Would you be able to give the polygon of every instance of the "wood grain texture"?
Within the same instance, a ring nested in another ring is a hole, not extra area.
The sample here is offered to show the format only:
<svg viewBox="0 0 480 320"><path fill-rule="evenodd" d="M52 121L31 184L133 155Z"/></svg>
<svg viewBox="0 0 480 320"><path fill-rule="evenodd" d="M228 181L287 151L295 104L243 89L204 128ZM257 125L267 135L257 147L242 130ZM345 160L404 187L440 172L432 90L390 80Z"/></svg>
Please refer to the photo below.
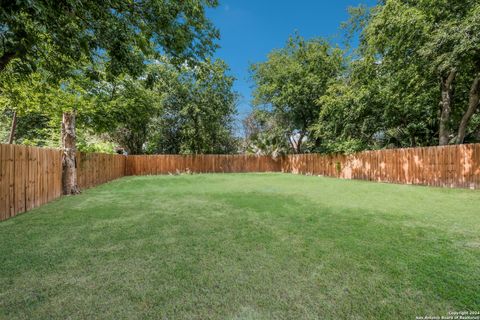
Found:
<svg viewBox="0 0 480 320"><path fill-rule="evenodd" d="M15 145L0 144L0 221L5 220L59 198L62 194L62 150ZM82 164L78 171L79 184L81 188L88 188L125 176L126 162L126 157L121 155L101 154L87 154L78 153L77 158L81 159L76 165Z"/></svg>

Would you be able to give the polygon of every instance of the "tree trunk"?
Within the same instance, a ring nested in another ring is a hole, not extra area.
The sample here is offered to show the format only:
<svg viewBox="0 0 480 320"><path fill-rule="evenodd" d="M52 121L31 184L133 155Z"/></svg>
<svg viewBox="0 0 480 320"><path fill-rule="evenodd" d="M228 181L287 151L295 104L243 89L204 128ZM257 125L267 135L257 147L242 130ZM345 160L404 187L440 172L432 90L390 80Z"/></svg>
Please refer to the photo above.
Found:
<svg viewBox="0 0 480 320"><path fill-rule="evenodd" d="M12 60L16 57L16 53L14 52L5 52L0 58L0 72L4 71L7 66L11 60Z"/></svg>
<svg viewBox="0 0 480 320"><path fill-rule="evenodd" d="M458 132L456 143L459 144L463 144L465 139L466 131L468 124L471 118L476 111L479 105L480 99L480 76L478 73L472 84L469 95L469 102L468 107L466 111L461 120Z"/></svg>
<svg viewBox="0 0 480 320"><path fill-rule="evenodd" d="M294 135L290 135L288 138L290 143L291 149L292 147L292 151L294 154L298 154L298 149L297 144L295 140Z"/></svg>
<svg viewBox="0 0 480 320"><path fill-rule="evenodd" d="M302 132L300 135L299 133L299 138L297 144L297 151L296 151L299 155L301 152L301 150L303 143L304 134Z"/></svg>
<svg viewBox="0 0 480 320"><path fill-rule="evenodd" d="M441 82L441 104L440 102L441 110L440 118L439 135L439 145L447 145L449 142L450 131L448 127L448 123L452 109L453 97L454 85L454 81L457 73L456 69L452 69L446 77L442 77Z"/></svg>
<svg viewBox="0 0 480 320"><path fill-rule="evenodd" d="M63 189L63 193L66 195L73 195L81 193L77 184L76 156L76 144L75 121L75 111L69 112L63 112L62 129L62 136L63 158L63 173L62 177Z"/></svg>
<svg viewBox="0 0 480 320"><path fill-rule="evenodd" d="M295 145L293 139L292 141L292 137L290 133L287 133L287 138L288 140L293 153L295 153Z"/></svg>
<svg viewBox="0 0 480 320"><path fill-rule="evenodd" d="M12 119L12 122L9 137L8 144L13 144L15 137L16 130L17 124L17 115L16 111L14 111Z"/></svg>
<svg viewBox="0 0 480 320"><path fill-rule="evenodd" d="M302 145L303 139L305 135L302 133L298 133L299 138L297 139L295 139L296 133L287 133L288 135L287 137L291 148L294 154L300 154Z"/></svg>

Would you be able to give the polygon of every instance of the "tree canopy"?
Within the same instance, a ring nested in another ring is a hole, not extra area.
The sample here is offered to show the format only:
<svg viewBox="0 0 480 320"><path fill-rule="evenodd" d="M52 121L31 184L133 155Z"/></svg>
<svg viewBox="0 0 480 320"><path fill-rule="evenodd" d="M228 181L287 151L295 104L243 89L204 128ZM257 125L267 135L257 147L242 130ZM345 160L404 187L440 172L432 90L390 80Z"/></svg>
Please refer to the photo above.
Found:
<svg viewBox="0 0 480 320"><path fill-rule="evenodd" d="M357 49L348 44L345 50L314 48L315 56L320 57L322 52L336 52L323 58L310 60L291 52L305 52L307 46L300 41L290 41L286 48L274 51L269 56L267 62L252 66L255 88L253 105L264 106L263 110L271 115L270 121L265 121L265 113L258 113L255 109L247 119L248 125L253 128L248 134L249 143L256 142L266 150L276 150L294 137L300 140L301 150L296 150L294 145L287 151L302 152L352 152L367 149L439 145L480 141L480 116L478 110L480 95L480 4L473 0L424 0L420 1L400 0L385 0L370 8L363 6L350 9L350 19L343 24L347 40L360 39ZM273 134L284 135L283 139L272 139Z"/></svg>
<svg viewBox="0 0 480 320"><path fill-rule="evenodd" d="M220 35L205 15L205 7L216 7L217 0L187 0L183 1L161 0L126 1L122 0L103 1L89 0L64 0L60 1L44 0L22 0L16 1L2 0L0 10L1 27L0 32L1 41L0 52L0 71L4 70L10 61L17 58L27 70L34 70L42 59L46 68L59 72L59 69L67 67L70 61L76 61L85 58L93 64L99 59L107 59L107 68L112 74L117 75L125 72L140 75L145 58L162 53L171 56L181 62L187 59L195 60L202 59L212 53L216 46L214 41Z"/></svg>
<svg viewBox="0 0 480 320"><path fill-rule="evenodd" d="M304 141L313 146L317 145L310 133L311 126L317 121L319 113L319 107L316 100L325 93L331 81L340 76L343 69L343 55L340 49L331 47L327 42L322 39L306 40L296 34L289 39L286 45L283 49L273 51L269 54L266 62L252 65L251 69L255 87L253 104L268 111L276 120L277 132L289 141L291 151L299 153L305 150Z"/></svg>
<svg viewBox="0 0 480 320"><path fill-rule="evenodd" d="M234 78L228 74L228 68L222 60L213 61L208 59L193 66L186 64L178 68L170 63L168 58L148 66L147 72L140 78L126 77L114 83L106 82L99 82L94 94L97 99L96 107L81 117L84 123L90 122L95 131L100 134L106 134L113 140L133 154L150 153L186 154L201 153L228 153L236 151L233 135L233 122L236 109L236 94L232 89Z"/></svg>
<svg viewBox="0 0 480 320"><path fill-rule="evenodd" d="M60 123L71 118L71 133L78 129L79 147L89 150L122 147L133 153L229 153L243 151L276 156L285 153L322 152L352 152L369 149L424 146L476 142L480 141L480 4L473 0L383 0L371 8L363 6L351 8L349 20L342 24L346 40L359 39L359 46L348 45L343 49L322 38L304 39L297 33L290 37L283 48L272 50L265 61L252 64L250 71L254 86L251 114L243 120L246 138L241 144L234 129L238 94L233 90L234 79L225 61L213 59L220 33L206 16L207 8L218 6L217 0L146 0L142 1L38 0L3 1L0 10L0 137L6 140L39 145L58 145L61 137Z"/></svg>
<svg viewBox="0 0 480 320"><path fill-rule="evenodd" d="M218 6L217 0L164 1L160 0L134 1L62 1L35 0L31 1L3 1L0 13L1 29L0 65L1 121L7 124L11 119L15 142L56 145L60 140L60 125L62 113L73 112L77 117L76 125L82 149L93 150L88 144L89 139L96 143L99 139L113 142L133 153L156 152L196 153L201 152L216 152L221 153L234 151L232 123L235 110L236 94L233 90L233 78L228 73L228 67L223 61L212 61L211 56L217 47L219 32L206 16L206 8ZM29 134L21 129L30 118L39 120ZM168 134L173 123L180 123L173 136ZM177 143L168 147L166 141ZM31 134L39 139L30 139Z"/></svg>

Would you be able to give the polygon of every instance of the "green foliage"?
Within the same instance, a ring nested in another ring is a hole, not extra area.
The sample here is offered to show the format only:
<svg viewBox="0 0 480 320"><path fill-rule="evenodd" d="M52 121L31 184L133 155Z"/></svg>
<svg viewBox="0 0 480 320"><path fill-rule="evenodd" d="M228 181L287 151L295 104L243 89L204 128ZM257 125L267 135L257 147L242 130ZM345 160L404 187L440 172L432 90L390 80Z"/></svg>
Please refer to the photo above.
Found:
<svg viewBox="0 0 480 320"><path fill-rule="evenodd" d="M237 152L237 145L233 135L233 123L236 110L237 94L233 90L234 78L228 74L228 66L221 60L212 61L208 60L195 66L184 64L176 74L171 70L164 74L163 80L157 80L156 89L164 94L163 111L161 116L154 121L153 125L157 131L155 137L149 143L150 152L158 153L205 154L221 154Z"/></svg>
<svg viewBox="0 0 480 320"><path fill-rule="evenodd" d="M130 154L141 154L149 133L148 129L151 118L156 117L160 114L161 106L161 96L147 87L145 79L137 79L130 77L119 79L115 83L107 82L99 82L93 94L96 98L96 107L89 112L82 114L79 119L84 123L90 123L97 133L107 133L110 138L122 147L126 148Z"/></svg>
<svg viewBox="0 0 480 320"><path fill-rule="evenodd" d="M101 136L93 134L87 130L79 130L79 133L77 135L77 150L81 152L90 153L96 152L97 153L114 153L116 147L115 143L109 141Z"/></svg>
<svg viewBox="0 0 480 320"><path fill-rule="evenodd" d="M205 15L205 7L216 7L217 0L191 0L183 1L165 0L125 1L121 0L105 1L67 0L60 3L45 0L19 1L8 1L3 1L0 10L0 36L2 45L0 49L0 71L14 59L19 59L27 72L36 69L39 60L44 60L44 67L56 74L69 69L68 61L78 61L85 58L92 63L96 63L100 57L107 61L107 69L112 76L127 73L137 75L141 74L145 58L155 54L158 49L165 54L170 55L182 62L186 59L200 59L210 54L216 47L213 41L218 37L218 32Z"/></svg>
<svg viewBox="0 0 480 320"><path fill-rule="evenodd" d="M0 119L1 126L10 127L15 111L17 118L17 125L15 135L15 142L24 144L42 146L60 146L60 127L61 115L64 110L87 110L92 108L92 97L87 94L89 81L79 73L76 77L71 77L59 82L51 80L52 74L44 69L27 74L18 73L13 66L9 65L0 75L0 111L3 115ZM6 140L5 136L2 141Z"/></svg>
<svg viewBox="0 0 480 320"><path fill-rule="evenodd" d="M96 99L96 107L80 116L80 121L94 127L96 132L106 134L120 146L125 147L131 154L154 153L186 154L199 153L228 153L235 152L237 147L233 134L233 117L236 111L236 94L232 88L234 79L227 74L228 68L224 62L207 60L194 66L185 64L178 68L171 64L169 59L162 59L149 65L146 73L138 78L126 77L113 83L106 81L98 82L92 94Z"/></svg>
<svg viewBox="0 0 480 320"><path fill-rule="evenodd" d="M25 75L17 73L11 65L5 71L0 73L0 105L3 110L8 110L17 112L20 115L30 112L37 112L41 111L42 105L47 101L46 96L48 96L50 88L46 80L45 74L37 72L25 76Z"/></svg>
<svg viewBox="0 0 480 320"><path fill-rule="evenodd" d="M384 79L384 86L387 90L387 101L400 105L403 112L400 116L412 115L412 122L415 118L423 120L424 124L436 122L438 116L437 112L440 99L439 81L452 70L457 70L459 75L456 79L452 114L448 124L452 131L457 130L460 119L467 108L468 92L471 84L480 66L480 50L478 46L478 31L480 27L478 15L480 11L478 1L462 0L443 1L428 0L415 2L399 0L387 0L385 4L376 7L364 31L362 48L364 55L374 55L382 64L382 68L389 77ZM429 108L428 112L422 117L420 109ZM422 126L417 123L414 127Z"/></svg>
<svg viewBox="0 0 480 320"><path fill-rule="evenodd" d="M148 65L145 73L141 77L120 76L108 81L108 72L101 65L97 66L96 79L88 78L86 70L53 85L49 81L50 72L45 71L22 75L16 79L9 77L10 70L1 74L5 80L0 83L3 94L0 99L3 116L0 121L6 129L10 125L13 112L17 112L19 124L15 142L39 145L59 145L59 124L61 115L64 110L76 110L78 115L77 127L79 150L86 151L114 150L109 141L127 149L132 154L150 153L229 153L237 151L237 143L233 136L233 124L237 95L232 89L234 78L228 75L228 68L223 61L207 61L193 65L185 64L179 68L172 64L170 59L164 58ZM82 134L91 135L92 129L104 142L81 138ZM29 119L43 119L32 126ZM22 129L29 126L28 132ZM4 132L5 140L8 133Z"/></svg>
<svg viewBox="0 0 480 320"><path fill-rule="evenodd" d="M289 134L280 124L282 120L274 113L266 110L258 109L254 109L246 118L243 122L245 134L245 144L244 148L247 153L251 153L259 155L268 155L274 157L288 153L291 146L288 144Z"/></svg>
<svg viewBox="0 0 480 320"><path fill-rule="evenodd" d="M350 9L350 19L342 25L348 41L360 36L360 47L353 52L348 44L343 52L322 39L305 40L298 35L290 37L284 48L272 51L265 62L252 65L251 70L255 85L252 114L245 120L246 138L242 147L232 133L237 95L232 89L234 80L224 62L210 60L219 34L205 15L206 8L217 6L217 0L157 1L64 1L60 4L43 0L27 1L3 1L0 10L0 139L6 140L14 111L18 118L16 142L37 145L58 145L61 112L75 110L78 116L79 145L82 150L110 149L112 143L125 147L132 153L230 153L242 150L258 154L278 155L290 152L353 152L366 149L435 145L439 143L439 127L446 129L449 142L476 142L480 140L480 118L475 86L480 76L480 4L474 0L383 0L370 10L364 6ZM443 96L439 85L453 71L455 76L451 90L453 98L447 118L438 106ZM467 135L460 134L463 125Z"/></svg>
<svg viewBox="0 0 480 320"><path fill-rule="evenodd" d="M340 49L331 47L327 42L321 39L306 40L297 35L288 40L285 48L271 52L266 62L251 65L252 77L255 82L254 105L259 106L269 111L277 122L276 126L284 132L276 139L287 139L293 152L303 152L315 147L316 143L311 135L310 126L317 122L319 110L316 102L326 91L330 82L340 76L344 67L343 53ZM311 147L303 148L305 138L310 141Z"/></svg>
<svg viewBox="0 0 480 320"><path fill-rule="evenodd" d="M322 149L329 152L351 152L369 148L418 146L436 144L436 116L438 100L437 96L438 88L434 83L428 82L412 75L416 74L413 67L407 67L397 72L391 72L385 64L377 62L372 58L365 57L352 63L348 75L330 86L325 95L320 98L318 102L322 107L318 123L314 127L315 134L322 142Z"/></svg>
<svg viewBox="0 0 480 320"><path fill-rule="evenodd" d="M216 0L163 1L157 0L126 2L122 0L107 1L65 1L60 4L44 0L4 2L0 10L0 36L2 45L0 49L0 110L5 115L17 113L19 122L16 143L46 144L43 131L51 129L50 124L56 122L59 128L62 111L76 111L79 150L87 151L112 150L112 141L134 153L173 151L185 153L223 153L236 151L236 142L232 136L232 126L236 95L232 90L233 78L225 74L227 67L222 61L211 63L208 58L217 47L218 32L205 15L206 8L218 6ZM44 117L48 123L40 122L28 135L22 130L28 117ZM180 124L171 136L167 134L173 117ZM1 120L2 127L10 122L4 116ZM176 143L166 147L165 139ZM54 130L55 139L58 143L58 130Z"/></svg>
<svg viewBox="0 0 480 320"><path fill-rule="evenodd" d="M480 5L475 1L419 1L387 0L368 11L362 7L351 10L352 16L345 27L349 36L360 32L360 46L349 66L347 75L332 84L318 101L320 113L319 120L313 127L315 135L321 142L321 150L329 152L349 152L372 148L421 146L438 144L440 89L440 79L453 69L459 70L455 85L453 107L448 124L452 132L458 129L459 123L467 108L471 83L480 69L478 38ZM479 128L474 116L469 123L467 141L475 141L475 135ZM453 142L455 135L449 136Z"/></svg>

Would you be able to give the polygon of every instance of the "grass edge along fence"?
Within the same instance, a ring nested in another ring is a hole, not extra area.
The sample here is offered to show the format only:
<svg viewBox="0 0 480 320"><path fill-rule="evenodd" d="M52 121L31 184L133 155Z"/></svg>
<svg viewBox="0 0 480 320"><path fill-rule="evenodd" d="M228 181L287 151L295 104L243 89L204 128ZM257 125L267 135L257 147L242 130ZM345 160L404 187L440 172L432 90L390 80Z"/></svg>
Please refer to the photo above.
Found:
<svg viewBox="0 0 480 320"><path fill-rule="evenodd" d="M242 155L137 155L126 157L122 155L91 153L77 153L76 163L78 185L82 190L128 175L150 175L184 173L231 173L254 172L278 172L326 176L347 179L355 179L391 183L425 185L429 186L480 189L480 144L450 146L379 150L361 152L349 155L330 155L312 154L290 155L273 159L268 156ZM62 193L62 150L14 145L0 144L0 221L32 209L60 197Z"/></svg>

